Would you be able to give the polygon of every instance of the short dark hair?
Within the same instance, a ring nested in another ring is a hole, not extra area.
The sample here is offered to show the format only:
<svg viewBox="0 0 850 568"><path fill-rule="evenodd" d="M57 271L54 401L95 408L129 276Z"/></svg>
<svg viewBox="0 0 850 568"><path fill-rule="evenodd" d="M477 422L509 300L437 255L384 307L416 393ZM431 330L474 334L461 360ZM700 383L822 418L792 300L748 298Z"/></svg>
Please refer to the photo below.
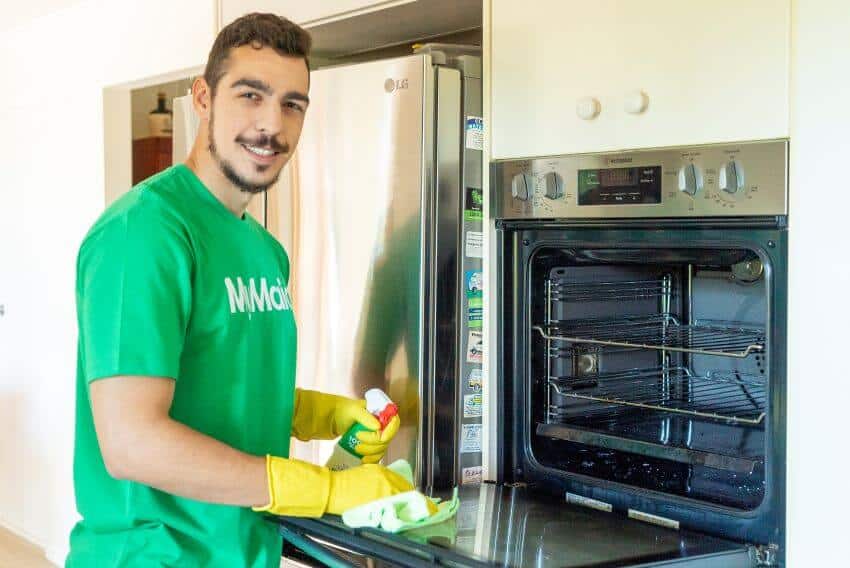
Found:
<svg viewBox="0 0 850 568"><path fill-rule="evenodd" d="M287 19L271 13L251 13L238 18L223 28L216 38L209 54L204 73L204 77L214 96L218 82L225 73L225 64L231 49L249 44L258 49L269 46L282 56L294 56L303 58L309 70L309 55L312 44L312 38L306 30Z"/></svg>

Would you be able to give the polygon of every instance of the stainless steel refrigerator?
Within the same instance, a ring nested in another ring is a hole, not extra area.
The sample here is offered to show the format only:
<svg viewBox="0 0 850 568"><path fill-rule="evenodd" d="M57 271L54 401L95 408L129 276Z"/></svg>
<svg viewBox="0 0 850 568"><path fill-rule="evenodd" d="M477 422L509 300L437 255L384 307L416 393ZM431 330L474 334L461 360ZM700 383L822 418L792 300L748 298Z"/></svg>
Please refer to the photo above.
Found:
<svg viewBox="0 0 850 568"><path fill-rule="evenodd" d="M291 231L288 247L292 262L290 289L294 296L299 330L298 385L357 397L371 387L381 387L399 405L402 429L391 445L385 463L405 457L413 466L422 487L445 487L480 481L481 469L482 249L482 142L480 59L470 49L431 45L407 57L326 68L311 73L310 104L298 148L287 173L288 187L279 188L288 216L280 231ZM309 458L322 461L330 449L328 444Z"/></svg>

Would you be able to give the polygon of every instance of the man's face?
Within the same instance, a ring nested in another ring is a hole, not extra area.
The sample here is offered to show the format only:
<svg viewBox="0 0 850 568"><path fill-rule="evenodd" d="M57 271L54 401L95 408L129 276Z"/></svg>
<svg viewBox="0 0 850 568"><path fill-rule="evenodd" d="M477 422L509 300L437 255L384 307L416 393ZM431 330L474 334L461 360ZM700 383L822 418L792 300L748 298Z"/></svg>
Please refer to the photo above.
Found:
<svg viewBox="0 0 850 568"><path fill-rule="evenodd" d="M247 45L231 49L225 65L225 72L217 84L210 111L209 130L210 151L224 174L231 182L245 192L260 193L276 182L283 167L292 155L298 142L309 100L307 96L309 75L304 59L297 57L281 56L268 46L259 49Z"/></svg>

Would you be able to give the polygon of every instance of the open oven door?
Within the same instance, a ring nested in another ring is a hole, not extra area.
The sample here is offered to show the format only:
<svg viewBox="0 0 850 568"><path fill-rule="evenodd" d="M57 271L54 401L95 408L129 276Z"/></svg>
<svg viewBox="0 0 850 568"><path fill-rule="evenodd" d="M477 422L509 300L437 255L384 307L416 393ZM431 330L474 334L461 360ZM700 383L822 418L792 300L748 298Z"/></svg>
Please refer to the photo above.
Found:
<svg viewBox="0 0 850 568"><path fill-rule="evenodd" d="M462 488L460 495L461 502L457 517L442 524L398 534L390 534L374 529L352 529L345 526L337 516L326 516L321 519L282 517L276 519L286 540L317 561L317 565L340 566L418 566L427 565L466 567L493 566L516 567L533 566L544 567L674 566L730 568L754 566L757 562L746 545L689 531L668 529L628 518L618 513L601 511L566 503L563 498L541 495L523 487L500 486L486 483L479 486Z"/></svg>

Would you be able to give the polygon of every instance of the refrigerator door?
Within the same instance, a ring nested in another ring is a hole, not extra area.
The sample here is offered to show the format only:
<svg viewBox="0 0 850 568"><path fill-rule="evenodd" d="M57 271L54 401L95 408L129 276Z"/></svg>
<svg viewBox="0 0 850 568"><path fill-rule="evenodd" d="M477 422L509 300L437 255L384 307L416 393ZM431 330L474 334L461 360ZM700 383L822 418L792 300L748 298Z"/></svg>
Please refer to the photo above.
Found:
<svg viewBox="0 0 850 568"><path fill-rule="evenodd" d="M435 326L430 324L438 310L430 287L439 269L434 248L437 242L435 179L442 179L435 163L436 75L428 55L415 56L318 70L311 74L310 105L297 151L290 164L289 194L280 196L284 207L290 207L291 233L280 240L290 243L291 273L290 286L298 322L298 386L360 398L368 388L381 387L399 407L402 427L389 449L386 463L402 457L415 466L419 481L426 479L429 468L416 458L425 455L422 432L433 428L425 417L432 387L425 381L435 367ZM292 455L322 464L327 459L334 441L293 448Z"/></svg>
<svg viewBox="0 0 850 568"><path fill-rule="evenodd" d="M327 516L322 519L279 518L284 538L304 547L316 558L331 550L318 551L314 548L322 542L371 558L386 561L398 566L445 565L462 567L485 566L522 567L678 566L722 568L748 567L752 565L746 545L683 530L673 530L630 519L620 514L600 511L564 503L562 499L537 495L527 489L483 484L479 487L464 487L460 493L460 508L455 518L440 524L397 534L389 534L371 528L353 529L346 527L338 517Z"/></svg>

